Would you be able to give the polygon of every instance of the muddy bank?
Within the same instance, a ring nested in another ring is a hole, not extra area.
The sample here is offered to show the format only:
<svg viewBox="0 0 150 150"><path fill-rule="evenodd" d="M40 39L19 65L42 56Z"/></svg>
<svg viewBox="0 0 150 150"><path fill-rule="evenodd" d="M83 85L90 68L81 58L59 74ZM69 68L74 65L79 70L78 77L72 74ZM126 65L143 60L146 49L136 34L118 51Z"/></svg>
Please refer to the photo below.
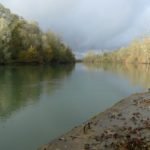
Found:
<svg viewBox="0 0 150 150"><path fill-rule="evenodd" d="M37 150L150 150L150 92L139 94L134 94L129 97L122 100L111 108L102 113L101 113L79 126L74 128L69 132L55 140L46 145L45 145Z"/></svg>

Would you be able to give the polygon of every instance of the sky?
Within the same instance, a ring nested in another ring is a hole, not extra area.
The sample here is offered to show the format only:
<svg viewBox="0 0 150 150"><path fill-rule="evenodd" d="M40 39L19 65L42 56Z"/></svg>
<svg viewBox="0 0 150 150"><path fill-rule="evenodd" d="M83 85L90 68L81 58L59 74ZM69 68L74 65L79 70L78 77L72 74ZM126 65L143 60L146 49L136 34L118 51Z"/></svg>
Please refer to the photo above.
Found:
<svg viewBox="0 0 150 150"><path fill-rule="evenodd" d="M74 52L82 54L86 51L91 50L99 51L107 49L112 50L124 46L128 45L132 40L137 38L142 37L146 34L150 34L150 0L23 0L0 0L0 1L5 7L9 8L12 12L24 17L26 19L30 20L34 20L38 22L40 27L45 31L49 29L55 32L72 48Z"/></svg>

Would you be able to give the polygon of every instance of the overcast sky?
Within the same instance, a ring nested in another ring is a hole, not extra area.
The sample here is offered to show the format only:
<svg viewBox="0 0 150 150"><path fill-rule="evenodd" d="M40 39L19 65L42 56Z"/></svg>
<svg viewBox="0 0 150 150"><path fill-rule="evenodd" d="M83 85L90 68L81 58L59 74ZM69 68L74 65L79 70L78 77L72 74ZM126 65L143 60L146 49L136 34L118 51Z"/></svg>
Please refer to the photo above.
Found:
<svg viewBox="0 0 150 150"><path fill-rule="evenodd" d="M35 20L39 23L40 27L44 30L51 29L57 33L71 46L73 50L79 52L83 52L86 50L94 49L98 50L105 49L114 49L123 46L127 44L132 40L144 34L150 33L150 0L23 0L0 0L1 3L12 10L12 12L16 13L22 16L27 19L31 20Z"/></svg>

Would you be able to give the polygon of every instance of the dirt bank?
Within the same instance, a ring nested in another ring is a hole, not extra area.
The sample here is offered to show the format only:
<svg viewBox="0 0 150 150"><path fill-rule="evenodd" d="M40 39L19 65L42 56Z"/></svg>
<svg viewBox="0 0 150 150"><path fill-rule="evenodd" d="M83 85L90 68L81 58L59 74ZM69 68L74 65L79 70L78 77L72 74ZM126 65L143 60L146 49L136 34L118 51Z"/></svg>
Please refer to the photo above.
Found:
<svg viewBox="0 0 150 150"><path fill-rule="evenodd" d="M79 126L74 128L69 132L55 140L46 145L42 146L39 150L150 150L150 92L146 92L148 93L136 94L132 95L129 97L122 100L111 108L102 113L101 113Z"/></svg>

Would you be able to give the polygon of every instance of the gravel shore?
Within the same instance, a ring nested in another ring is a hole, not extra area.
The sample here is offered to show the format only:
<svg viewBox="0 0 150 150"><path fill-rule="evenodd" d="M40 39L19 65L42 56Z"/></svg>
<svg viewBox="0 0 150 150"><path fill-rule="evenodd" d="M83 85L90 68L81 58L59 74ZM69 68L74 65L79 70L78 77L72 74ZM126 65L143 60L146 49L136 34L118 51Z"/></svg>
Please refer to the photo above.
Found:
<svg viewBox="0 0 150 150"><path fill-rule="evenodd" d="M122 100L109 109L101 113L79 126L74 128L69 132L55 140L46 145L45 145L37 150L150 150L150 92L144 93L134 94Z"/></svg>

